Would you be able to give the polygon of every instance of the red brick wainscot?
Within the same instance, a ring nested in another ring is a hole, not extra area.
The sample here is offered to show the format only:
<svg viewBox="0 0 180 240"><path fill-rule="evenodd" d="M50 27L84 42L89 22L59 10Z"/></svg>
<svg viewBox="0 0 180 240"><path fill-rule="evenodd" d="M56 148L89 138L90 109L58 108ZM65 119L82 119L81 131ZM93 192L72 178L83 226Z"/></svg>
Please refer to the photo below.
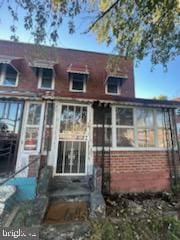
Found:
<svg viewBox="0 0 180 240"><path fill-rule="evenodd" d="M155 192L169 189L170 185L170 170L168 162L168 156L166 151L111 151L111 153L105 152L105 172L109 172L109 165L110 167L110 193L131 192L148 192L146 191ZM101 166L101 153L94 153L95 164ZM109 157L110 159L110 165L109 162Z"/></svg>

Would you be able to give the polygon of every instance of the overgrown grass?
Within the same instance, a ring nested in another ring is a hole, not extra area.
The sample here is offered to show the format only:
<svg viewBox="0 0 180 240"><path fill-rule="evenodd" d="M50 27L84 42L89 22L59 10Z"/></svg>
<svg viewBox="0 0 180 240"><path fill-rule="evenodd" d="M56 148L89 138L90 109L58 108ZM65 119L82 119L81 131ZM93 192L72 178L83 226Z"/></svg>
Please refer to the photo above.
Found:
<svg viewBox="0 0 180 240"><path fill-rule="evenodd" d="M115 226L107 219L103 220L101 220L92 222L91 225L91 233L90 240L115 240L117 235L115 228Z"/></svg>
<svg viewBox="0 0 180 240"><path fill-rule="evenodd" d="M153 211L149 211L144 217L140 218L132 216L126 213L119 217L118 221L114 222L111 218L99 221L96 221L91 224L92 227L90 240L180 240L180 221L177 217L167 216L159 216Z"/></svg>

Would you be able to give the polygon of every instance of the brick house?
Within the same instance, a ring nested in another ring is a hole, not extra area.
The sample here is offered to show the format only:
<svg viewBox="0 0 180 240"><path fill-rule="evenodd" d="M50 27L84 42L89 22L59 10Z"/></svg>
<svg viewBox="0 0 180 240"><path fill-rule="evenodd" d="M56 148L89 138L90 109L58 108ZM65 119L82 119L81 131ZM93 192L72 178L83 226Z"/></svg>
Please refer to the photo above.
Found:
<svg viewBox="0 0 180 240"><path fill-rule="evenodd" d="M32 194L35 189L39 168L46 164L53 167L53 176L66 177L79 177L93 179L94 185L98 184L99 175L102 176L102 189L111 192L128 192L159 191L169 188L171 181L175 176L175 168L173 154L176 139L175 133L174 110L179 106L177 101L152 100L135 98L133 63L130 59L122 57L116 71L108 69L107 65L109 58L109 54L81 51L77 50L36 46L32 44L18 43L7 41L0 41L0 157L0 175L3 179L10 173L25 168L14 178L28 186L32 185ZM33 161L35 162L28 167L24 167ZM172 150L170 155L168 148Z"/></svg>

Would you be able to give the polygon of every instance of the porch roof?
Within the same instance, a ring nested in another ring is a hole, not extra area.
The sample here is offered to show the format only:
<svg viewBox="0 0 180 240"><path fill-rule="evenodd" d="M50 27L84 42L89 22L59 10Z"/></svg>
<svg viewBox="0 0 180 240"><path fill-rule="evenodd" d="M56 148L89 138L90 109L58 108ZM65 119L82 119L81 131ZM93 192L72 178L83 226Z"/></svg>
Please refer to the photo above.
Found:
<svg viewBox="0 0 180 240"><path fill-rule="evenodd" d="M42 99L47 100L49 99L54 100L59 100L67 102L71 102L88 103L92 103L96 101L100 102L101 103L107 103L111 104L116 105L137 106L147 107L162 108L180 108L180 101L168 100L159 100L151 99L135 98L131 98L120 96L111 96L111 99L107 94L107 98L99 96L99 98L91 96L91 97L86 96L82 97L83 96L71 97L66 95L62 96L57 96L56 94L48 95L50 94L34 93L27 91L10 91L4 90L6 91L0 91L1 99L4 98L9 99L7 98L19 99L44 100Z"/></svg>
<svg viewBox="0 0 180 240"><path fill-rule="evenodd" d="M153 107L164 108L179 108L180 106L180 102L172 100L161 100L151 99L137 98L133 98L118 96L112 96L114 104L118 103L119 104L133 106ZM100 100L98 101L103 102L103 100ZM106 103L108 102L106 101L105 101Z"/></svg>

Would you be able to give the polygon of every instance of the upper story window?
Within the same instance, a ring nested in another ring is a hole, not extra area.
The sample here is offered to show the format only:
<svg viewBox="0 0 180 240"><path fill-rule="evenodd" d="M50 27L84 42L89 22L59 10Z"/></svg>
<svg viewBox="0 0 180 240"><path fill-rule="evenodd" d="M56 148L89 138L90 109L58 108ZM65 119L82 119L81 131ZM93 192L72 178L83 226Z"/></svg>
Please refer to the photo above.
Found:
<svg viewBox="0 0 180 240"><path fill-rule="evenodd" d="M85 92L86 92L86 86L87 74L79 73L71 73L69 74L70 78L70 91Z"/></svg>
<svg viewBox="0 0 180 240"><path fill-rule="evenodd" d="M106 94L119 95L120 93L121 78L117 77L109 76L106 82Z"/></svg>
<svg viewBox="0 0 180 240"><path fill-rule="evenodd" d="M54 78L53 69L43 68L33 68L33 70L35 73L38 79L38 88L43 89L51 90L54 89Z"/></svg>
<svg viewBox="0 0 180 240"><path fill-rule="evenodd" d="M17 86L18 82L18 73L16 69L11 65L10 64L6 64L0 63L0 85L4 86L15 87Z"/></svg>

